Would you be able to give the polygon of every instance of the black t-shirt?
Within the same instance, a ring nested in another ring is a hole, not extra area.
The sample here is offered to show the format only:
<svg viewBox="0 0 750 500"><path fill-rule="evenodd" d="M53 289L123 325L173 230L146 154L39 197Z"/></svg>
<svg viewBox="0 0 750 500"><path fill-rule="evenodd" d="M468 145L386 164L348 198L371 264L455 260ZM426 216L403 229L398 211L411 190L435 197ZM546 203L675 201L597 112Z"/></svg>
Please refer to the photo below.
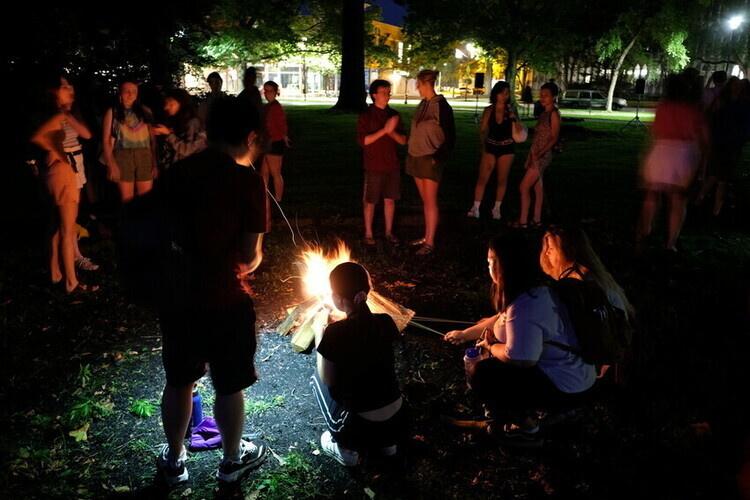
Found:
<svg viewBox="0 0 750 500"><path fill-rule="evenodd" d="M229 307L248 300L247 294L242 288L237 275L241 261L240 254L241 237L245 233L264 233L266 229L266 195L263 180L252 168L239 165L227 154L213 149L207 149L174 164L159 180L172 230L173 247L187 263L185 267L186 299L194 304L212 308Z"/></svg>
<svg viewBox="0 0 750 500"><path fill-rule="evenodd" d="M332 396L349 411L362 412L380 408L394 401L401 395L395 373L392 343L398 338L399 332L392 318L386 314L359 314L331 324L326 329L317 350L325 359L333 363L335 368L335 376L334 385L330 387Z"/></svg>

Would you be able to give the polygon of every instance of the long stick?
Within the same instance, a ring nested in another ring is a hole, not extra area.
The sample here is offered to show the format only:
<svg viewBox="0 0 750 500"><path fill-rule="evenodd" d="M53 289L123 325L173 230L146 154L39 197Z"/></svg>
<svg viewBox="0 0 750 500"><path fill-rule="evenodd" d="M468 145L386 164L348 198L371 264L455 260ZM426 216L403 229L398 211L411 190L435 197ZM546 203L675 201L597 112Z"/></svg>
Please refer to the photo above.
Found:
<svg viewBox="0 0 750 500"><path fill-rule="evenodd" d="M442 337L446 334L443 333L428 327L421 324L412 320L408 324L416 327L426 331L432 333L436 334Z"/></svg>
<svg viewBox="0 0 750 500"><path fill-rule="evenodd" d="M475 322L462 321L458 320L454 320L439 318L419 316L414 316L413 319L424 322L428 322L452 324L456 324L471 325L475 324Z"/></svg>

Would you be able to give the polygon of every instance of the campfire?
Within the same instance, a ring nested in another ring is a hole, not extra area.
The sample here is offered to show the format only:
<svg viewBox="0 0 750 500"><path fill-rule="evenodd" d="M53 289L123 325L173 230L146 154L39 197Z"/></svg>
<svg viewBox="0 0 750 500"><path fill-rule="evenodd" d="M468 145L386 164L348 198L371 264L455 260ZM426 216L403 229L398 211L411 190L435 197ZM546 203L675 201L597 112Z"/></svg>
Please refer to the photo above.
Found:
<svg viewBox="0 0 750 500"><path fill-rule="evenodd" d="M329 274L338 265L344 262L352 261L349 248L340 241L332 252L326 253L322 247L313 247L303 252L301 266L305 300L287 310L287 318L277 327L278 334L285 335L293 332L291 343L294 350L298 352L308 351L317 333L321 333L330 322L337 321L344 318L345 314L334 307L329 281ZM414 316L414 311L404 307L371 290L368 296L367 304L374 313L385 313L391 315L400 332L404 330Z"/></svg>

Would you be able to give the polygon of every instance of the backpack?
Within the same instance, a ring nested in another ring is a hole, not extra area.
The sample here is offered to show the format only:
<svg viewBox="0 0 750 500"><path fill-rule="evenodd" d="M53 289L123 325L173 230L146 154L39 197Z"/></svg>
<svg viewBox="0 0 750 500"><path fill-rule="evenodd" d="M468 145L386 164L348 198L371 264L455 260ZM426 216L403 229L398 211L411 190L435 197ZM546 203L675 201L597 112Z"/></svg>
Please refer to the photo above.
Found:
<svg viewBox="0 0 750 500"><path fill-rule="evenodd" d="M573 279L565 275L551 286L566 308L579 343L577 348L554 342L546 342L559 348L580 355L584 362L598 366L623 364L627 359L631 349L632 329L624 311L612 305L604 291L595 282Z"/></svg>

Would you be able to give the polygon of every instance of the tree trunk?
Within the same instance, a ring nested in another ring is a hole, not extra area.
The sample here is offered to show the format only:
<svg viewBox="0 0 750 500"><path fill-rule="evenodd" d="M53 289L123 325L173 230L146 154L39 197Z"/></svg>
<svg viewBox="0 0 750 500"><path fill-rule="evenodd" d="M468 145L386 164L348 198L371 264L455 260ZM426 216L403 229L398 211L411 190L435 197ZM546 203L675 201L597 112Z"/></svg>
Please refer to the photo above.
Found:
<svg viewBox="0 0 750 500"><path fill-rule="evenodd" d="M613 71L607 96L606 111L612 112L612 107L615 89L620 72L626 58L628 54L634 45L639 35L640 34L636 34L625 48L618 59L617 65Z"/></svg>
<svg viewBox="0 0 750 500"><path fill-rule="evenodd" d="M341 78L339 96L338 100L333 109L342 112L361 112L365 106L366 92L364 86L364 0L343 0L342 50Z"/></svg>
<svg viewBox="0 0 750 500"><path fill-rule="evenodd" d="M510 92L511 102L515 102L516 100L515 92L516 66L518 58L517 51L510 49L512 50L507 50L507 65L505 69L505 77L506 81L510 86Z"/></svg>

